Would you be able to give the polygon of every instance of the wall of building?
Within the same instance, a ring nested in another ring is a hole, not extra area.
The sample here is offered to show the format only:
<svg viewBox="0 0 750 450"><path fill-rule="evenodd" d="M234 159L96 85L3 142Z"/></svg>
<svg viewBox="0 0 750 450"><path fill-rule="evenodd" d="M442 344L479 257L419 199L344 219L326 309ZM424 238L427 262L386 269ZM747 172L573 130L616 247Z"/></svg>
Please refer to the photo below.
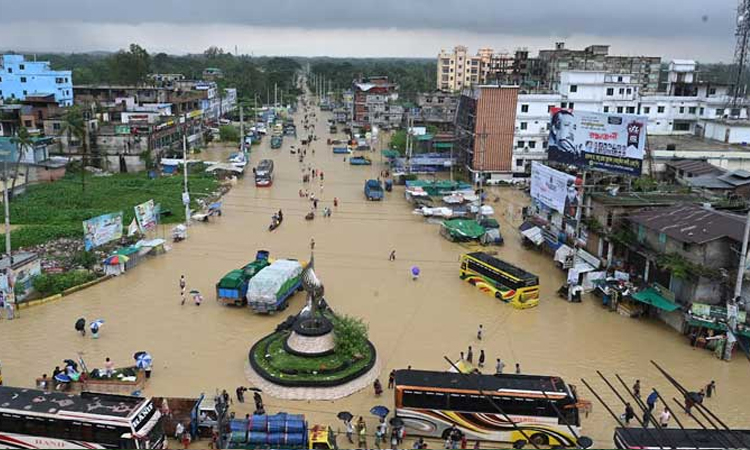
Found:
<svg viewBox="0 0 750 450"><path fill-rule="evenodd" d="M513 148L518 94L518 87L480 87L477 108L474 145L475 150L472 165L474 170L511 173L512 169ZM483 139L482 134L487 134Z"/></svg>
<svg viewBox="0 0 750 450"><path fill-rule="evenodd" d="M62 71L52 71L48 62L26 61L23 55L3 55L0 59L0 97L8 99L25 99L27 95L38 94L53 94L56 100L60 106L71 106L73 102L73 95L72 72L68 70Z"/></svg>

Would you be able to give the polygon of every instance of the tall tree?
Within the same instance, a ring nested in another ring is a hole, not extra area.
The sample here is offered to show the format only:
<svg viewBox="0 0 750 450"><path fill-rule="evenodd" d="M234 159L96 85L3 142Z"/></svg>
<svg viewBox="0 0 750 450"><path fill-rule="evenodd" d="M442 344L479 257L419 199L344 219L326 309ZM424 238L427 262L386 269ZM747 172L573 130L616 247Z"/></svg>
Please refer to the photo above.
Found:
<svg viewBox="0 0 750 450"><path fill-rule="evenodd" d="M118 84L137 85L141 84L146 81L147 76L150 71L150 65L151 61L150 56L146 50L136 44L131 44L128 51L122 50L118 51L115 55L111 56L109 62L110 75L109 77L110 81Z"/></svg>
<svg viewBox="0 0 750 450"><path fill-rule="evenodd" d="M26 127L22 126L18 129L16 136L15 136L10 140L17 145L18 157L15 165L13 179L10 191L8 192L9 198L12 198L18 177L20 164L27 149L31 149L33 146L33 141ZM27 163L26 174L26 178L25 183L28 183L28 176L29 166Z"/></svg>
<svg viewBox="0 0 750 450"><path fill-rule="evenodd" d="M86 120L80 107L76 105L70 108L65 112L60 132L61 135L67 135L69 148L73 136L77 140L81 142L81 172L82 192L85 192L85 169L87 161L86 157L88 153L88 134L87 129L88 125Z"/></svg>

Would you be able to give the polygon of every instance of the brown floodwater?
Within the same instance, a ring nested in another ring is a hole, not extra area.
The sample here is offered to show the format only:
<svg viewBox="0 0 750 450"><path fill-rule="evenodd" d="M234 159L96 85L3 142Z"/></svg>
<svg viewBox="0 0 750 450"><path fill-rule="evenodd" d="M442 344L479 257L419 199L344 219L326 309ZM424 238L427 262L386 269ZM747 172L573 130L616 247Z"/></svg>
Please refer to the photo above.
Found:
<svg viewBox="0 0 750 450"><path fill-rule="evenodd" d="M276 178L272 188L255 188L250 171L224 199L223 218L191 226L188 240L174 245L169 254L146 260L131 272L50 304L23 310L20 320L0 322L0 355L6 385L33 386L35 378L81 352L89 367L101 367L108 356L118 365L131 364L134 351L147 350L153 355L155 369L145 395L190 396L247 385L244 369L250 345L274 329L286 315L259 316L246 309L226 308L214 302L214 284L227 272L252 260L257 249L268 249L274 257L308 258L311 237L316 241L316 271L324 283L329 304L339 312L361 317L369 324L370 337L382 357L382 381L392 368L446 369L444 354L455 358L471 344L476 354L483 348L490 363L501 356L510 369L519 361L524 373L557 375L578 386L581 396L593 400L579 379L589 380L610 404L618 404L596 373L620 374L630 386L639 377L645 392L653 386L672 397L678 395L648 362L653 358L693 391L716 379L718 393L706 403L731 426L750 428L749 364L742 356L729 363L715 359L710 352L691 348L687 340L663 324L650 320L633 320L605 310L591 297L575 305L558 298L554 292L563 282L563 272L554 267L550 257L522 249L516 229L528 197L513 189L494 189L502 199L494 205L506 242L497 255L541 276L541 298L538 308L520 311L483 294L458 278L458 258L466 248L441 238L437 227L414 215L398 187L381 202L364 201L363 183L380 172L380 155L373 154L373 167L352 167L326 145L328 113L318 113L316 151L305 160L326 174L322 195L317 180L306 187L322 198L318 211L340 198L332 217L304 221L311 202L298 197L302 168L288 146L299 142L286 137L282 150L270 150L268 137L251 155L251 165L268 156L275 160ZM345 409L376 424L367 411L378 403L392 408L392 397L375 398L371 389L334 402L265 400L268 412L286 411L306 414L309 423L326 423L341 429L335 413ZM594 399L592 413L583 423L584 434L593 437L598 447L611 447L614 422ZM82 338L72 327L78 317L106 319L100 339ZM188 288L202 291L207 299L202 306L180 305L178 279L182 273L187 276ZM276 232L267 232L272 213L281 208L286 219ZM223 159L232 149L215 147L203 153L205 159ZM303 304L303 295L293 296L289 311L296 312ZM414 264L422 268L419 281L412 281L409 270ZM480 344L475 338L478 325L484 324L485 338ZM235 406L238 416L250 411L250 406ZM396 262L387 261L392 248L398 253ZM681 412L679 419L690 422Z"/></svg>

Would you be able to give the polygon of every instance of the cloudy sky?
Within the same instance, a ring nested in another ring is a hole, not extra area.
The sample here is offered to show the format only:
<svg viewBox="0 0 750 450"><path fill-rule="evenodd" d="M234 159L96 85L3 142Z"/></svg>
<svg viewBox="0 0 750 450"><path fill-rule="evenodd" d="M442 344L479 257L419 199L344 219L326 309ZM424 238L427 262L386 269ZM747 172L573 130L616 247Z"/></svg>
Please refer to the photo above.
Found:
<svg viewBox="0 0 750 450"><path fill-rule="evenodd" d="M487 46L499 50L550 48L554 42L564 40L568 47L575 48L593 44L612 44L611 53L697 59L705 62L732 61L737 0L381 0L377 1L339 0L78 0L0 0L0 48L21 51L83 51L116 50L136 41L151 52L188 53L200 52L210 45L217 45L229 51L259 55L399 56L434 57L440 49L462 44L474 49Z"/></svg>

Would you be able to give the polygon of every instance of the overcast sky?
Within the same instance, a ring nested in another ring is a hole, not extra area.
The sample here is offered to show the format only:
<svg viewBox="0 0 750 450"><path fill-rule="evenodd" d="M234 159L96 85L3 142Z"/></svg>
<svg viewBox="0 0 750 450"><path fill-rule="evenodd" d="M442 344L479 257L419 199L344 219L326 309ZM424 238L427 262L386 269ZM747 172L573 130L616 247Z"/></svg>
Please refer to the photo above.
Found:
<svg viewBox="0 0 750 450"><path fill-rule="evenodd" d="M691 58L706 62L731 61L733 55L736 0L384 0L362 2L355 0L35 0L0 0L0 47L22 51L82 51L115 50L136 41L150 52L197 53L214 44L229 51L259 55L399 56L434 57L440 49L460 44L469 46L471 51L484 46L509 51L522 46L534 50L552 47L555 41L565 40L567 47L576 48L592 44L612 44L611 53L633 55L639 54L676 58Z"/></svg>

